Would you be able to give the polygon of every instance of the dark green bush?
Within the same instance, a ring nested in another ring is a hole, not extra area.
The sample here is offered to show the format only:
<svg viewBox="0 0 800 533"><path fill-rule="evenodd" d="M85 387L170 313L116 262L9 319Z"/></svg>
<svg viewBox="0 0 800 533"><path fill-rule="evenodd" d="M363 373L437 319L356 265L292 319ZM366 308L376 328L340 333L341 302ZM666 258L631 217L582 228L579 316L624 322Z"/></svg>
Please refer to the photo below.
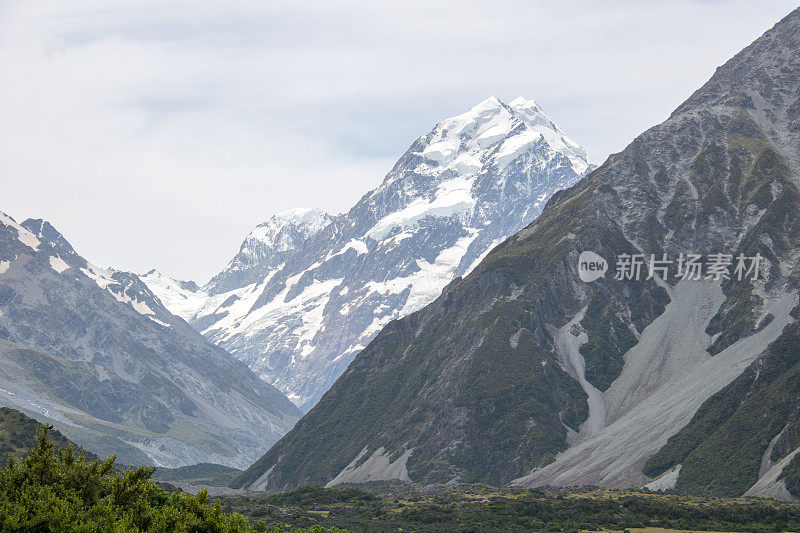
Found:
<svg viewBox="0 0 800 533"><path fill-rule="evenodd" d="M177 492L170 492L150 480L154 468L141 467L121 473L114 471L114 456L102 462L96 460L89 462L83 452L76 453L71 445L56 448L48 437L50 427L42 426L36 434L36 446L22 460L11 455L5 469L0 469L0 530L5 532L24 531L127 532L137 531L160 532L251 532L247 519L237 514L225 514L219 504L210 505L205 490L195 496ZM283 531L282 526L268 526L266 530L274 532Z"/></svg>

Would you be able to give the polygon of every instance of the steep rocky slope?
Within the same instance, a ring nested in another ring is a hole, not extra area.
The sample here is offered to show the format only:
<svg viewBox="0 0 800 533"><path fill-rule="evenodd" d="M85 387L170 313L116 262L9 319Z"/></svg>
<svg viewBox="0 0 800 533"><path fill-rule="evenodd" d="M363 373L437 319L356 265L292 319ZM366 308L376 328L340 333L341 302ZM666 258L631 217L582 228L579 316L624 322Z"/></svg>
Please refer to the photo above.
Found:
<svg viewBox="0 0 800 533"><path fill-rule="evenodd" d="M314 210L294 210L274 216L251 232L228 267L199 290L152 272L142 278L172 311L182 316L208 338L248 364L261 377L280 389L305 410L313 406L350 362L389 321L406 315L433 301L451 280L470 271L492 247L533 220L553 193L574 184L592 165L584 151L552 122L534 101L519 98L507 104L491 97L461 115L443 121L416 141L396 164L379 187L368 193L346 214L333 216Z"/></svg>
<svg viewBox="0 0 800 533"><path fill-rule="evenodd" d="M36 434L41 425L38 421L27 416L21 412L7 407L0 407L0 458L3 462L3 467L9 455L13 455L20 459L36 446ZM57 431L52 431L49 436L52 443L58 447L75 445ZM87 459L92 460L98 459L95 455L85 452Z"/></svg>
<svg viewBox="0 0 800 533"><path fill-rule="evenodd" d="M647 131L569 190L556 193L536 221L493 250L465 279L454 281L432 305L386 326L299 424L233 484L278 491L300 485L397 478L422 482L475 481L533 486L582 484L696 489L722 493L744 493L777 465L791 465L772 478L790 487L797 483L797 433L792 425L800 401L794 391L795 357L800 350L796 330L800 278L800 13L798 9L726 64L663 123ZM666 269L628 279L613 275L626 270L625 253L673 259ZM588 284L579 278L579 255L592 250L609 263L606 275ZM738 257L762 257L759 273L738 279L734 272ZM680 254L699 254L705 265L699 280L690 276ZM714 274L714 253L733 256L729 280ZM727 459L741 460L732 473Z"/></svg>
<svg viewBox="0 0 800 533"><path fill-rule="evenodd" d="M246 366L207 341L181 319L171 314L134 274L99 268L83 259L49 223L31 219L20 224L0 212L0 404L10 406L48 421L74 442L102 456L117 453L124 464L151 462L170 467L206 461L238 466L246 466L294 425L300 413L281 393L255 376Z"/></svg>

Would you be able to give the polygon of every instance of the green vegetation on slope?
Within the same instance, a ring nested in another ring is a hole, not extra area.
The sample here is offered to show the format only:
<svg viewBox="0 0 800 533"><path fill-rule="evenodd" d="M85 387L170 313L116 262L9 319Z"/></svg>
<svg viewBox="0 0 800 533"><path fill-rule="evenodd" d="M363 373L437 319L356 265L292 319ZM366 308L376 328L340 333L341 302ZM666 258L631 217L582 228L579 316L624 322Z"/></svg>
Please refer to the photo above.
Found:
<svg viewBox="0 0 800 533"><path fill-rule="evenodd" d="M800 396L800 323L795 322L769 347L764 356L753 364L738 378L703 404L690 423L668 441L666 445L646 463L643 473L654 477L679 464L683 464L676 488L680 492L698 494L711 493L737 497L745 492L757 481L762 459L773 439L779 434L771 459L777 462L800 445L797 429L799 410L797 400Z"/></svg>
<svg viewBox="0 0 800 533"><path fill-rule="evenodd" d="M786 466L781 474L781 478L784 482L787 489L795 498L800 498L800 454L797 454L787 466Z"/></svg>
<svg viewBox="0 0 800 533"><path fill-rule="evenodd" d="M149 480L154 469L143 466L123 473L113 473L114 457L104 461L87 461L83 453L76 453L71 445L56 449L49 436L49 427L43 426L36 435L36 445L22 461L11 455L5 468L0 471L0 531L71 531L88 532L169 531L246 532L251 530L247 520L239 515L223 513L219 504L209 506L205 491L196 496L168 491ZM264 528L269 531L284 531L278 526Z"/></svg>
<svg viewBox="0 0 800 533"><path fill-rule="evenodd" d="M36 434L41 425L37 421L14 409L6 407L0 407L0 461L4 462L9 455L23 456L36 446ZM70 441L57 431L52 431L49 435L50 441L57 447L62 447L72 445ZM95 457L88 454L91 458Z"/></svg>
<svg viewBox="0 0 800 533"><path fill-rule="evenodd" d="M638 342L637 338L626 324L614 313L614 308L596 296L589 304L581 324L587 332L588 339L586 343L580 347L580 352L585 361L585 376L588 381L601 391L606 391L621 372L624 364L624 354Z"/></svg>

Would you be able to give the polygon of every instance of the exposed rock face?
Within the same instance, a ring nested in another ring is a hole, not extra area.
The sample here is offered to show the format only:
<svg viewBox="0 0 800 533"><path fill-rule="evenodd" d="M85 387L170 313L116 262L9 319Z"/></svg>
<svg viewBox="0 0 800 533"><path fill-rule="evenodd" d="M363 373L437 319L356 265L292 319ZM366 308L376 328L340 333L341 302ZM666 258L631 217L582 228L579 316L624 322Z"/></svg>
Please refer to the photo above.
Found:
<svg viewBox="0 0 800 533"><path fill-rule="evenodd" d="M101 456L117 453L122 464L154 463L165 467L207 462L245 467L294 425L301 412L273 387L260 380L246 366L196 333L185 321L169 312L135 274L99 268L83 259L49 223L32 219L19 224L0 212L0 403L50 421L70 439Z"/></svg>
<svg viewBox="0 0 800 533"><path fill-rule="evenodd" d="M281 390L305 411L314 405L352 360L388 322L417 310L434 300L450 281L469 272L491 248L536 218L552 194L573 184L593 166L584 151L552 122L535 102L519 98L507 104L490 97L464 114L442 121L429 133L417 140L389 173L380 186L366 194L347 214L332 216L313 210L294 210L274 216L251 232L230 264L200 291L188 292L176 282L152 272L142 278L172 311L182 316L208 338L248 364L261 377Z"/></svg>
<svg viewBox="0 0 800 533"><path fill-rule="evenodd" d="M234 483L274 491L334 480L377 452L391 464L412 450L404 466L411 481L517 483L525 486L591 484L615 487L651 484L688 491L743 494L771 468L760 470L769 443L783 431L768 455L772 465L787 460L781 475L788 490L800 490L800 460L790 456L800 445L797 427L800 386L800 344L797 331L800 246L800 14L798 9L726 64L663 123L648 130L573 187L555 194L536 221L493 250L468 276L451 284L432 305L386 326L299 424ZM716 253L764 257L761 279L718 279L682 280L675 262L664 272L634 280L615 279L624 253L676 257L690 253L709 258ZM587 250L607 259L610 273L589 284L579 280L578 256Z"/></svg>

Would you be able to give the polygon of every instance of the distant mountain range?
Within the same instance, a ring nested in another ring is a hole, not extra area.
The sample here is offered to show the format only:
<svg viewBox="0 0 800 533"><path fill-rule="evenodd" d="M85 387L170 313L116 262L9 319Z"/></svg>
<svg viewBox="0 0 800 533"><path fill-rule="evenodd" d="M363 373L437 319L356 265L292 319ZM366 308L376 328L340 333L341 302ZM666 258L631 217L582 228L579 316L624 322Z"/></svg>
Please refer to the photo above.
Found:
<svg viewBox="0 0 800 533"><path fill-rule="evenodd" d="M800 8L717 70L713 77L660 124L648 130L570 189L555 194L535 221L492 250L464 279L452 282L432 304L385 326L309 413L261 459L237 479L233 486L278 491L305 485L397 479L426 483L477 482L533 487L547 485L643 486L698 494L743 495L791 499L800 497L800 233ZM447 121L414 146L395 169L414 183L426 183L423 173L406 168L427 168L426 150L450 166L461 160L454 143L439 144L439 136L460 128ZM608 267L605 276L589 283L579 278L579 258L583 252L595 252L597 270ZM734 269L737 257L762 259L759 275L737 279ZM668 261L632 279L619 275L637 254L643 262ZM361 235L380 235L398 219L375 216L359 226ZM687 274L685 259L692 254L706 261L700 278ZM485 116L506 106L486 101L468 116ZM498 203L523 219L520 209L541 205L528 201L522 205ZM475 142L492 135L474 126ZM471 190L484 190L478 173ZM352 259L359 257L359 240L353 243ZM395 170L379 191L394 184ZM502 159L504 141L491 157ZM728 256L729 268L715 270ZM339 308L335 291L329 307ZM315 286L309 274L303 287Z"/></svg>
<svg viewBox="0 0 800 533"><path fill-rule="evenodd" d="M444 120L414 143L381 182L344 215L300 208L275 215L251 231L228 266L203 286L152 272L143 275L97 267L79 255L58 231L45 220L17 221L0 212L0 404L19 410L0 409L0 445L16 454L29 446L33 417L54 425L63 437L102 457L117 453L120 463L190 468L162 469L162 479L189 485L229 483L234 488L283 492L300 486L399 480L428 484L483 483L495 485L637 487L693 494L800 499L800 88L800 12L799 8L724 65L662 123L646 131L599 167L530 100L489 98L463 114Z"/></svg>
<svg viewBox="0 0 800 533"><path fill-rule="evenodd" d="M370 191L346 214L332 215L317 210L299 209L275 215L250 233L229 265L204 286L173 280L153 270L141 278L170 311L184 318L203 335L249 365L261 377L278 388L305 411L312 407L382 327L431 303L451 281L470 272L492 248L536 218L553 193L570 186L594 167L586 152L555 125L534 101L519 98L507 104L492 96L465 113L442 121L430 132L416 140L376 189Z"/></svg>
<svg viewBox="0 0 800 533"><path fill-rule="evenodd" d="M20 224L0 212L0 405L10 406L54 426L69 439L103 457L116 453L121 463L177 466L206 462L245 467L294 425L301 413L283 394L257 377L246 366L206 340L180 318L170 313L135 274L100 268L80 256L56 229L44 220L27 220Z"/></svg>

